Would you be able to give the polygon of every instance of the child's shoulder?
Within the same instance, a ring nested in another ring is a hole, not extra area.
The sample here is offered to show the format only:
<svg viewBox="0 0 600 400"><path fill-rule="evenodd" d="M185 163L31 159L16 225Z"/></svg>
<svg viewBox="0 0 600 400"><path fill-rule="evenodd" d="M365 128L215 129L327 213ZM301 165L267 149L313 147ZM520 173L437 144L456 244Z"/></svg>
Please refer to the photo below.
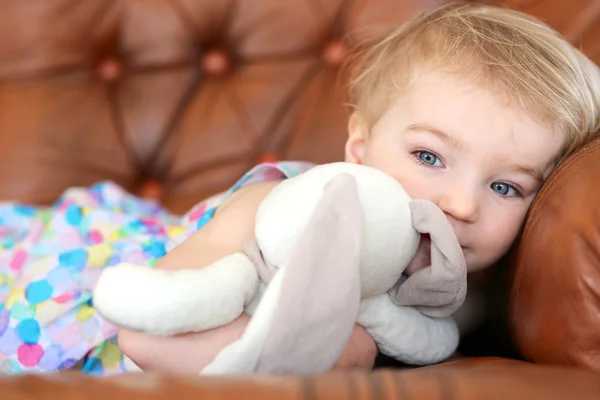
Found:
<svg viewBox="0 0 600 400"><path fill-rule="evenodd" d="M276 180L283 180L300 174L314 167L316 165L310 162L294 161L282 161L278 162L262 163L255 166L243 175L226 193L231 193L243 187L255 183Z"/></svg>
<svg viewBox="0 0 600 400"><path fill-rule="evenodd" d="M277 162L260 163L250 169L227 190L203 200L194 206L184 217L184 225L194 225L197 230L211 219L223 204L235 193L252 185L266 182L281 181L298 175L314 167L317 164L303 161L283 161Z"/></svg>

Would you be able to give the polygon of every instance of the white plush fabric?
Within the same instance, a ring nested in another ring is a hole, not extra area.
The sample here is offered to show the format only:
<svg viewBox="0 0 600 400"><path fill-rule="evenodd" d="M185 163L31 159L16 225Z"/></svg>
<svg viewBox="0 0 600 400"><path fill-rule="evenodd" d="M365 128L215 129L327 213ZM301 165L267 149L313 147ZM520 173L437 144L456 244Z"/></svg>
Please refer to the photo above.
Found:
<svg viewBox="0 0 600 400"><path fill-rule="evenodd" d="M267 261L274 265L283 265L306 226L323 193L323 187L341 173L349 174L356 179L360 203L365 211L364 215L360 270L362 295L366 298L390 289L414 256L419 243L419 234L412 226L412 218L409 203L411 199L403 188L391 177L378 170L355 164L339 162L321 165L278 185L261 203L257 214L256 237Z"/></svg>
<svg viewBox="0 0 600 400"><path fill-rule="evenodd" d="M221 326L238 318L258 291L258 275L252 262L241 252L226 257L205 268L173 271L174 270L153 269L146 266L123 263L103 271L97 283L93 298L95 308L105 318L124 328L143 331L155 335L172 335L184 332L201 331Z"/></svg>
<svg viewBox="0 0 600 400"><path fill-rule="evenodd" d="M402 362L413 365L426 365L436 363L452 355L458 345L459 339L459 332L453 317L433 318L420 313L416 308L409 306L397 306L392 302L388 293L362 300L360 313L357 321L371 336L379 346L381 352Z"/></svg>
<svg viewBox="0 0 600 400"><path fill-rule="evenodd" d="M466 288L466 266L459 245L443 213L432 204L412 200L394 179L376 169L348 163L334 163L320 166L281 183L262 201L258 210L255 233L257 243L267 264L275 268L274 277L268 284L260 280L255 264L243 253L232 254L204 268L183 270L163 270L124 263L104 270L94 291L94 304L100 314L117 325L158 335L166 335L210 329L231 322L244 312L254 314L242 338L222 350L202 374L254 373L272 334L280 341L282 328L272 326L277 310L279 324L285 323L285 316L278 307L287 293L282 291L288 265L312 265L323 255L324 264L336 265L336 256L345 243L354 243L357 235L345 235L342 243L335 243L336 254L326 253L329 246L318 243L333 243L331 231L319 227L315 214L330 224L350 222L360 230L356 255L343 260L358 265L347 265L348 271L355 271L339 279L331 274L316 287L334 289L337 282L355 282L357 314L346 316L345 323L355 321L364 326L374 339L382 352L407 363L420 365L439 362L451 355L458 344L458 329L449 314L463 302ZM420 235L413 225L413 215L417 215L423 226L444 228L431 235L444 243L435 251L437 265L408 278L410 291L404 298L419 304L399 305L389 293L403 289L401 276L418 248ZM322 329L340 337L340 330L323 329L323 324L336 324L336 316L325 322L321 312L319 325L310 319L319 309L314 307L306 315L296 314L307 321L293 321L311 329ZM343 347L343 343L316 364L298 365L297 371L318 370L333 364ZM324 202L324 196L333 180L340 184L333 192L339 197L340 214L328 219L327 209L318 205L336 208L332 198ZM329 297L338 301L337 314L344 314L349 307L339 302L340 296L354 296L351 291L337 291ZM328 294L320 289L309 302L327 307ZM286 354L281 354L283 368L294 373L296 359L285 360ZM308 247L298 251L299 239L324 234L331 236L302 242ZM419 311L418 306L424 306L439 318L433 318ZM267 362L278 356L270 346ZM317 346L327 346L333 338L324 338ZM321 278L317 267L313 272L316 280ZM268 365L260 365L265 370L271 370ZM334 273L345 273L343 267ZM312 257L303 259L307 251ZM302 307L300 298L295 307Z"/></svg>

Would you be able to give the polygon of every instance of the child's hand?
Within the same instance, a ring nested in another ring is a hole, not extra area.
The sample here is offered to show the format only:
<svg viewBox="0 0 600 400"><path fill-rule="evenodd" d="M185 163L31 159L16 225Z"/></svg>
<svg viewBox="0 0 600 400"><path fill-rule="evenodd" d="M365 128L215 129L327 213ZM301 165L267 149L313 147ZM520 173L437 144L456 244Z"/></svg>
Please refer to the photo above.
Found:
<svg viewBox="0 0 600 400"><path fill-rule="evenodd" d="M151 371L180 374L197 374L207 365L211 362L221 349L241 337L249 320L248 315L244 315L227 325L199 333L192 333L166 337L153 336L138 332L120 330L118 338L119 346L123 352L145 371Z"/></svg>
<svg viewBox="0 0 600 400"><path fill-rule="evenodd" d="M129 357L141 368L146 371L186 374L196 374L213 360L219 351L242 335L250 318L249 316L245 315L227 325L204 332L181 335L170 337L156 337L136 332L122 330L119 334L119 345L123 352ZM374 364L377 351L375 344L371 338L362 327L356 325L343 353L333 369L371 369Z"/></svg>
<svg viewBox="0 0 600 400"><path fill-rule="evenodd" d="M366 330L359 325L355 325L350 338L341 356L338 360L334 367L335 370L342 369L362 369L369 370L373 368L378 351L375 343L366 331Z"/></svg>

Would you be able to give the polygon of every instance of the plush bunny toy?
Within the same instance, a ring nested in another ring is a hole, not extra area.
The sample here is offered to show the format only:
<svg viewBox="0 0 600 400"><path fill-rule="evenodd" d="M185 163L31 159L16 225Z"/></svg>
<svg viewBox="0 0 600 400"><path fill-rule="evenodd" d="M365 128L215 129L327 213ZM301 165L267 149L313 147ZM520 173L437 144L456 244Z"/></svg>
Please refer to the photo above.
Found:
<svg viewBox="0 0 600 400"><path fill-rule="evenodd" d="M466 293L466 265L461 248L447 219L441 210L428 201L411 199L400 184L388 175L370 167L340 162L321 165L277 185L261 203L256 216L255 237L246 247L246 251L227 256L204 268L192 270L165 270L130 264L121 264L103 270L94 292L94 305L102 316L121 327L157 335L166 335L205 330L229 323L245 312L253 315L242 337L222 350L201 373L285 373L308 374L330 370L343 351L355 323L361 324L373 338L381 352L406 363L421 365L439 362L452 354L458 343L458 329L450 315L463 303ZM402 274L416 253L422 234L429 234L431 241L431 265L408 276Z"/></svg>

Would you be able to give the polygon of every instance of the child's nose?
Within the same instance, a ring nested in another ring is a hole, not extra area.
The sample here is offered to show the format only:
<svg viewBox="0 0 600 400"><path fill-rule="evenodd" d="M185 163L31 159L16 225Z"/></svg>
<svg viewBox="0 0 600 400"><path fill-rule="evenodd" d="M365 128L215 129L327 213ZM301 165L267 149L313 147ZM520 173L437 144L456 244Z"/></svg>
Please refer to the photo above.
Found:
<svg viewBox="0 0 600 400"><path fill-rule="evenodd" d="M455 186L444 191L439 197L437 203L439 208L454 219L460 221L471 223L475 222L477 220L479 211L479 202L478 197L474 190Z"/></svg>

